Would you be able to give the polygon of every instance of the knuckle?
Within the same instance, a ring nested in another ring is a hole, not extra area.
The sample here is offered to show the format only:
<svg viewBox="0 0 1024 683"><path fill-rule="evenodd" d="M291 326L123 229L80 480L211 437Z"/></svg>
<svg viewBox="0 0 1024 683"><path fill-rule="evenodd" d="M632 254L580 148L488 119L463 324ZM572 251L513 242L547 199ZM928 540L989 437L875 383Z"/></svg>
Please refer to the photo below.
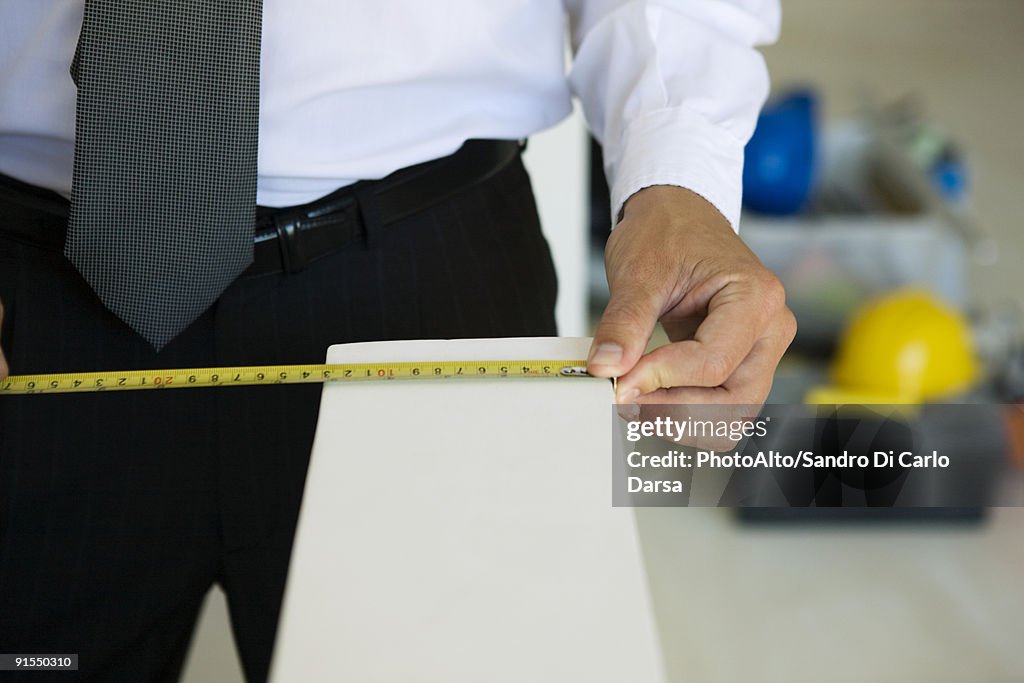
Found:
<svg viewBox="0 0 1024 683"><path fill-rule="evenodd" d="M671 389L675 383L671 376L669 368L663 365L656 365L651 370L649 378L650 384L647 388L648 392L658 389Z"/></svg>
<svg viewBox="0 0 1024 683"><path fill-rule="evenodd" d="M700 386L713 387L722 385L728 378L730 374L730 368L728 360L724 355L719 352L708 352L701 362L698 374Z"/></svg>
<svg viewBox="0 0 1024 683"><path fill-rule="evenodd" d="M785 289L778 277L772 272L766 270L761 280L760 287L764 303L769 310L776 311L785 308L785 304L786 296Z"/></svg>
<svg viewBox="0 0 1024 683"><path fill-rule="evenodd" d="M787 307L782 310L784 310L783 316L781 324L784 340L787 346L794 340L798 329L798 324L797 319L793 312Z"/></svg>

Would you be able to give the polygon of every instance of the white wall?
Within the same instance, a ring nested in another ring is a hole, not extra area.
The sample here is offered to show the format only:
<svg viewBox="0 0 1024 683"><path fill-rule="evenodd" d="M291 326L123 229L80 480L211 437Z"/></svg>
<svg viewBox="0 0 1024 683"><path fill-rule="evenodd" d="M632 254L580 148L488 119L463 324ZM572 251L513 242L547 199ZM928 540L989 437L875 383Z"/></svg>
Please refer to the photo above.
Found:
<svg viewBox="0 0 1024 683"><path fill-rule="evenodd" d="M588 220L586 204L587 173L588 163L587 150L588 140L578 108L573 115L554 128L531 137L525 157L525 162L531 176L544 231L552 250L559 278L559 294L556 312L560 336L583 336L588 333L587 312L587 286Z"/></svg>

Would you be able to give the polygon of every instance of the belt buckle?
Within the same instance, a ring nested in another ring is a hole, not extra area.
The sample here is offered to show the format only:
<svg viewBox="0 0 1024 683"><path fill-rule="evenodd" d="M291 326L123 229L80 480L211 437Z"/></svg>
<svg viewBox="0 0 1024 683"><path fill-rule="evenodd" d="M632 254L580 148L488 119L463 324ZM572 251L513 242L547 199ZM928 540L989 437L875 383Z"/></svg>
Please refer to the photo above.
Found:
<svg viewBox="0 0 1024 683"><path fill-rule="evenodd" d="M275 227L282 266L282 270L288 274L294 274L300 272L306 267L308 260L300 236L303 221L305 214L298 212L281 212L273 216L273 222Z"/></svg>

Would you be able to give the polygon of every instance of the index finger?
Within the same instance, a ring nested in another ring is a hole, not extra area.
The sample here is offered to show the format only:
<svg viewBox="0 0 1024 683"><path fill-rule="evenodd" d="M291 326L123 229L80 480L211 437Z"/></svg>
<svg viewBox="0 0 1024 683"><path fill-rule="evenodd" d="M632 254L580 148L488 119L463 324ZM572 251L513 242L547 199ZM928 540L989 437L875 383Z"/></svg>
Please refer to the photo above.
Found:
<svg viewBox="0 0 1024 683"><path fill-rule="evenodd" d="M618 380L618 396L621 402L631 403L639 396L660 389L679 387L716 387L722 385L750 353L757 340L762 336L770 316L770 309L759 297L747 295L741 290L730 292L722 291L710 300L707 315L695 332L694 339L669 344L656 349L642 358L630 372Z"/></svg>

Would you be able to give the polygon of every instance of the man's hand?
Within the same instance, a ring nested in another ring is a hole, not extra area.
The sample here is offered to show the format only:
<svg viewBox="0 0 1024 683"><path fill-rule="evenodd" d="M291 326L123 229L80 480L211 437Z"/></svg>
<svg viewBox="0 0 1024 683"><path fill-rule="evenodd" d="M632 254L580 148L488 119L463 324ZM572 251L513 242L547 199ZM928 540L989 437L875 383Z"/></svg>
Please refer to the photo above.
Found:
<svg viewBox="0 0 1024 683"><path fill-rule="evenodd" d="M0 380L1 380L7 377L9 371L7 363L3 353L2 347L0 347ZM0 302L0 327L2 327L3 317L3 305L1 300Z"/></svg>
<svg viewBox="0 0 1024 683"><path fill-rule="evenodd" d="M762 404L769 393L777 364L796 333L796 320L786 305L783 287L732 230L725 218L709 202L687 189L656 185L636 193L626 203L622 220L608 239L605 258L611 298L596 330L588 364L589 373L603 377L618 376L617 403ZM660 321L672 343L642 355L656 323Z"/></svg>

